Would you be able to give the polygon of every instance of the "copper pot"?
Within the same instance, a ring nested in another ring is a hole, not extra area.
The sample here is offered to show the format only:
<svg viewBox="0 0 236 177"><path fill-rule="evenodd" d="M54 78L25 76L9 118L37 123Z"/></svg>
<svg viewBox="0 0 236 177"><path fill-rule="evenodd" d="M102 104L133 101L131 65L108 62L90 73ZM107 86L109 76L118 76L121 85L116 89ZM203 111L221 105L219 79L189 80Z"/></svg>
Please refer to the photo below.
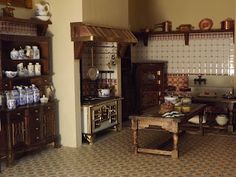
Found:
<svg viewBox="0 0 236 177"><path fill-rule="evenodd" d="M234 20L229 18L221 22L221 29L224 30L229 30L234 29Z"/></svg>

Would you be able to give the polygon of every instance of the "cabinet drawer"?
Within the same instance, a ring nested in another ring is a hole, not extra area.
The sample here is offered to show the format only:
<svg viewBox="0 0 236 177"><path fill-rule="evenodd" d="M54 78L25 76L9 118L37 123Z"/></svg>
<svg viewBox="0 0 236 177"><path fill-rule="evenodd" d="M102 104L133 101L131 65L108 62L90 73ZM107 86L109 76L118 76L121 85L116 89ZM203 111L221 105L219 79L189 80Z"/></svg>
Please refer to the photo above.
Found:
<svg viewBox="0 0 236 177"><path fill-rule="evenodd" d="M30 131L29 140L29 144L31 145L41 142L42 138L41 137L40 131Z"/></svg>
<svg viewBox="0 0 236 177"><path fill-rule="evenodd" d="M11 120L23 118L25 117L25 114L24 110L15 110L17 111L10 112L9 115Z"/></svg>
<svg viewBox="0 0 236 177"><path fill-rule="evenodd" d="M55 105L51 104L47 104L49 105L45 105L43 108L43 112L45 112L55 110Z"/></svg>

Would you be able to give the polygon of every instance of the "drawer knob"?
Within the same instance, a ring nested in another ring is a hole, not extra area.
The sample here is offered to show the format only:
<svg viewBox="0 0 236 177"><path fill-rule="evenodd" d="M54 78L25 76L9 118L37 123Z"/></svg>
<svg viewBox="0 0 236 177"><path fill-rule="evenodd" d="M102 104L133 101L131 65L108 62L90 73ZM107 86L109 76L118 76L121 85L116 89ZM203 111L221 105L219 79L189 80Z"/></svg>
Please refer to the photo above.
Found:
<svg viewBox="0 0 236 177"><path fill-rule="evenodd" d="M38 113L40 111L36 110L35 109L35 113Z"/></svg>
<svg viewBox="0 0 236 177"><path fill-rule="evenodd" d="M37 121L39 121L39 118L36 118Z"/></svg>
<svg viewBox="0 0 236 177"><path fill-rule="evenodd" d="M37 141L39 138L40 137L36 137Z"/></svg>
<svg viewBox="0 0 236 177"><path fill-rule="evenodd" d="M38 126L36 129L35 127L35 130L39 130Z"/></svg>
<svg viewBox="0 0 236 177"><path fill-rule="evenodd" d="M20 116L22 114L18 112L17 115Z"/></svg>

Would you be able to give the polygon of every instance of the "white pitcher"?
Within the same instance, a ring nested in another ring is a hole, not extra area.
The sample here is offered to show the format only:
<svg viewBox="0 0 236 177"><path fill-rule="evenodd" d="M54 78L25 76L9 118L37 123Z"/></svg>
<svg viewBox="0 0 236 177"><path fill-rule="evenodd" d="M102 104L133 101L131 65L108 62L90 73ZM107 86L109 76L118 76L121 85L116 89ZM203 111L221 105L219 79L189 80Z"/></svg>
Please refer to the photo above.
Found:
<svg viewBox="0 0 236 177"><path fill-rule="evenodd" d="M36 16L47 16L49 12L50 8L49 4L50 3L46 2L42 1L44 2L38 3L35 4L36 10Z"/></svg>

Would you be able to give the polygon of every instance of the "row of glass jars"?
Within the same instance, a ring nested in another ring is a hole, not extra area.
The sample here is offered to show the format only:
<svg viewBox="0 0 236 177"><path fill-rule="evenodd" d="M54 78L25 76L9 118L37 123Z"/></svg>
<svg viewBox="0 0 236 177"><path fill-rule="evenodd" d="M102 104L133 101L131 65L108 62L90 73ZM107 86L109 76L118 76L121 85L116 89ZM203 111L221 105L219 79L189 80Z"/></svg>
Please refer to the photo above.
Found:
<svg viewBox="0 0 236 177"><path fill-rule="evenodd" d="M38 46L32 46L32 47L28 45L27 44L23 50L20 46L20 49L18 50L17 51L14 47L13 49L10 53L10 58L14 60L29 59L40 59L40 49L39 51Z"/></svg>
<svg viewBox="0 0 236 177"><path fill-rule="evenodd" d="M21 106L29 104L38 103L40 100L40 92L38 88L33 84L29 86L16 86L11 90L6 91L4 97L5 95L5 100L7 108L11 110L16 108L17 106Z"/></svg>
<svg viewBox="0 0 236 177"><path fill-rule="evenodd" d="M34 66L31 62L26 66L28 67L24 67L23 63L19 63L17 66L17 72L18 76L21 76L19 77L24 76L22 77L27 76L40 76L41 74L41 65L38 63L37 62Z"/></svg>

